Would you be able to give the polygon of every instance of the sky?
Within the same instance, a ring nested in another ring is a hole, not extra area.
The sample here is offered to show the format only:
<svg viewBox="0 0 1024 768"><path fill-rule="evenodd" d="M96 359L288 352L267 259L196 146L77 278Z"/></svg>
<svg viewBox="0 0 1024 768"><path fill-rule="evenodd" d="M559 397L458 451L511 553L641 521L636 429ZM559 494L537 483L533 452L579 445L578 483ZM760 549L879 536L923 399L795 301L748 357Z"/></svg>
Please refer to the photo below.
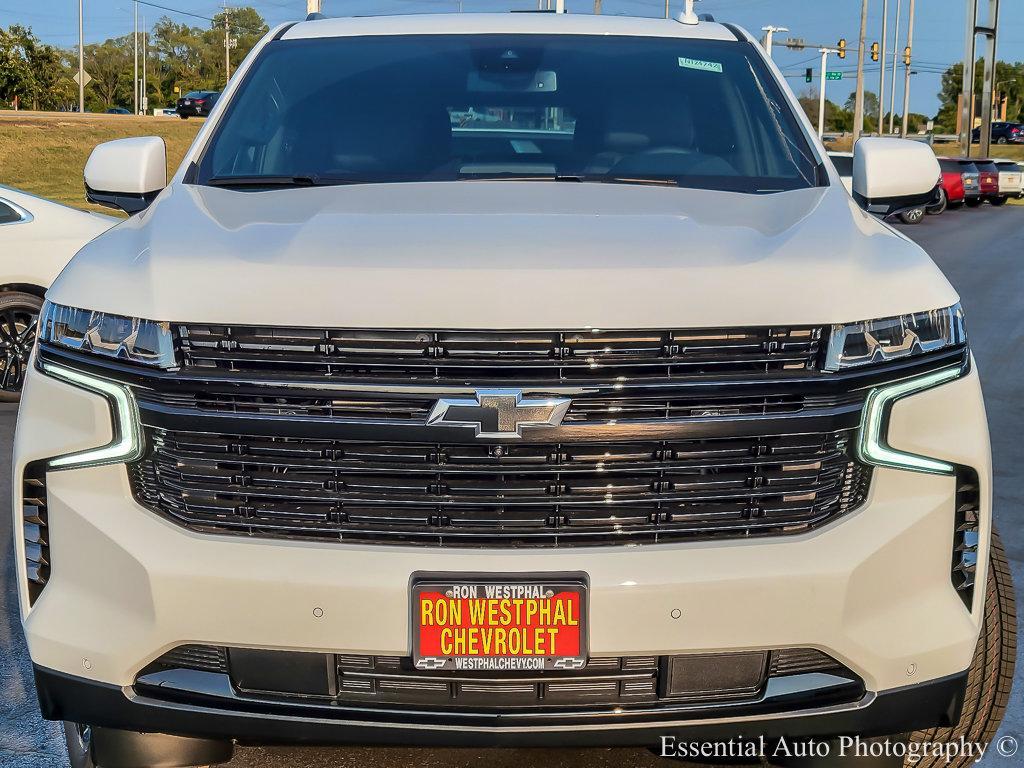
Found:
<svg viewBox="0 0 1024 768"><path fill-rule="evenodd" d="M712 13L717 20L734 22L759 35L761 27L769 24L787 27L792 31L776 36L801 38L808 43L834 45L842 36L854 47L859 31L859 0L699 0L696 11ZM919 73L912 77L910 110L932 116L939 108L940 72L964 56L965 3L961 0L917 0L914 36L914 61ZM16 23L28 25L46 42L67 47L77 44L77 0L0 0L0 27ZM458 12L460 0L323 0L323 11L330 16L412 13ZM87 44L132 31L132 0L83 0L85 11L84 30ZM999 58L1011 61L1024 60L1024 1L1003 0L998 48ZM817 81L809 87L804 80L804 68L811 66L817 69L820 57L816 50L792 51L776 48L775 57L799 96L811 89L817 96ZM305 14L306 0L229 0L229 5L249 5L259 10L271 25L300 18ZM664 12L664 0L603 0L603 13L639 16L661 16ZM828 83L828 98L841 105L854 88L855 52L849 53L844 63L831 56L828 69L844 71L843 81ZM535 7L534 0L461 0L464 12L497 11ZM211 18L219 9L219 0L151 0L156 4ZM144 14L149 27L162 15L205 27L209 22L180 13L140 5L140 17ZM880 40L883 0L869 0L868 43ZM593 0L565 0L569 13L592 13ZM891 66L892 35L897 0L889 0L888 56L887 66ZM906 45L907 9L910 0L902 0L899 51ZM897 112L902 111L903 63L899 63L896 96ZM879 74L877 64L866 75L867 88L877 93ZM682 0L671 0L673 15L682 10ZM886 85L886 105L890 92Z"/></svg>

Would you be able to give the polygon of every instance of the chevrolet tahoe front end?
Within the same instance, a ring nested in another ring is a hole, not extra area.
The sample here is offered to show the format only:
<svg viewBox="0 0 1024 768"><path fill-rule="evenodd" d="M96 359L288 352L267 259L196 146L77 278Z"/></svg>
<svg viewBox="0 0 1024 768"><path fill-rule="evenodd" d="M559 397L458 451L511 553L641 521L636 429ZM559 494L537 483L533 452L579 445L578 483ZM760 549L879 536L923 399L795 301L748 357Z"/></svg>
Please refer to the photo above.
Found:
<svg viewBox="0 0 1024 768"><path fill-rule="evenodd" d="M16 535L22 615L44 716L68 722L70 750L144 764L172 737L183 764L227 759L231 742L656 746L663 735L722 741L742 734L794 738L885 734L957 724L979 638L1001 630L985 626L992 536L991 465L983 400L957 295L921 249L864 211L842 188L789 91L747 33L719 23L498 16L313 21L273 31L247 61L171 183L135 216L84 248L49 292L19 417L14 459ZM629 108L610 107L595 125L576 74L600 70L601 43L628 62L603 85ZM378 81L417 94L418 76L453 89L381 122ZM706 100L664 108L655 95L626 89L633 65L655 73ZM288 124L336 86L343 89L351 121ZM708 126L744 99L750 133L724 138ZM98 165L86 171L91 196L114 200ZM178 248L181 222L207 246L203 252ZM318 173L284 162L323 149ZM247 112L285 100L266 128ZM924 162L920 194L930 194L937 172ZM661 147L665 118L680 146ZM652 114L637 139L637 110Z"/></svg>

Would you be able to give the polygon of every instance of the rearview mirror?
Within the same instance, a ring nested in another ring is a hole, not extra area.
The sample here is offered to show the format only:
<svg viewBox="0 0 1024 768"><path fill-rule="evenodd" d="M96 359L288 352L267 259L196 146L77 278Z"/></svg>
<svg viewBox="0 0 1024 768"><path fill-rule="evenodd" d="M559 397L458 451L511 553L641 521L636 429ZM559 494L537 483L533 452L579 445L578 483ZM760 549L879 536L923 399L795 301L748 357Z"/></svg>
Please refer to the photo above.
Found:
<svg viewBox="0 0 1024 768"><path fill-rule="evenodd" d="M86 164L84 174L87 200L94 203L122 210L130 215L145 209L166 185L166 152L163 139L156 137L140 137L123 139L102 143L95 147Z"/></svg>
<svg viewBox="0 0 1024 768"><path fill-rule="evenodd" d="M931 148L926 144L910 140L881 137L866 137L859 140L854 147L852 188L855 201L868 212L888 216L934 203L935 189L941 174L937 158Z"/></svg>

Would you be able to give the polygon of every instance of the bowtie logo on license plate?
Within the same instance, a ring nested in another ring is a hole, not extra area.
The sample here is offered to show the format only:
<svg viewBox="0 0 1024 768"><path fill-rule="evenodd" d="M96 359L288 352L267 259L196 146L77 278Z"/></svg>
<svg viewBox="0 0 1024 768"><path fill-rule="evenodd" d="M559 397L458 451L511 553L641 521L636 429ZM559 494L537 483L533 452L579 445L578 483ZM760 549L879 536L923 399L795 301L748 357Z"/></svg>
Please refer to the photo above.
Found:
<svg viewBox="0 0 1024 768"><path fill-rule="evenodd" d="M477 389L473 398L444 398L437 401L427 420L429 426L454 426L474 428L476 437L485 438L510 438L521 437L523 426L556 426L560 425L571 403L569 398L525 398L521 390L513 389Z"/></svg>

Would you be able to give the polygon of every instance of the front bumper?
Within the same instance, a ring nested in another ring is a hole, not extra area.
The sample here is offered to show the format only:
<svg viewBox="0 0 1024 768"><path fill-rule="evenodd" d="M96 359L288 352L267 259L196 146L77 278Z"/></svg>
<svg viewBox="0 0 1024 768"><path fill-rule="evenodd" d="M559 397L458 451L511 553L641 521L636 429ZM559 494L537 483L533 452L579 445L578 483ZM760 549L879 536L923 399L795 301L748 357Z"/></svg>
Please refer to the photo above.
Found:
<svg viewBox="0 0 1024 768"><path fill-rule="evenodd" d="M152 702L132 689L138 671L169 649L187 643L323 652L404 655L409 653L408 590L412 572L587 572L590 583L590 651L593 656L657 655L791 647L818 647L849 667L863 680L869 699L836 712L814 711L756 720L760 724L784 720L787 735L901 727L886 704L897 691L933 682L943 691L933 706L910 710L908 728L939 724L955 695L941 686L969 667L978 636L984 590L978 589L969 611L950 582L955 478L877 468L868 500L860 509L808 534L778 538L559 550L475 550L259 540L198 534L178 527L135 504L123 465L48 473L51 576L44 590L31 607L25 587L24 541L16 541L23 617L31 657L39 669L43 714L116 727L136 727L258 740L390 741L403 714L390 723L365 723L320 714L298 718L309 726L293 730L293 715L222 711L215 718L203 706ZM889 421L891 446L974 468L981 479L981 536L977 582L984 585L991 517L991 473L985 413L974 368L963 378L897 402ZM15 446L15 514L21 514L20 476L30 462L110 440L109 408L102 398L31 370L26 383ZM648 743L652 734L632 725L626 729L554 730L556 743ZM526 735L499 722L470 730L492 743L525 743ZM729 717L677 724L679 729L723 734L751 721ZM413 729L422 743L462 743L459 735L431 724ZM104 707L84 708L94 695L103 697ZM848 719L869 712L868 720Z"/></svg>
<svg viewBox="0 0 1024 768"><path fill-rule="evenodd" d="M402 714L389 720L368 718L353 710L327 713L310 708L224 709L203 702L175 703L140 696L122 688L36 667L35 680L44 716L53 720L66 720L144 732L167 732L194 737L229 738L245 744L380 744L410 746L531 746L546 747L619 746L657 746L665 736L708 741L724 741L757 738L768 740L838 734L883 735L939 725L953 725L959 718L967 677L964 673L865 697L854 704L769 716L631 720L623 717L613 722L564 722L534 718L529 722L508 723L499 714L471 724L456 716L419 719Z"/></svg>

